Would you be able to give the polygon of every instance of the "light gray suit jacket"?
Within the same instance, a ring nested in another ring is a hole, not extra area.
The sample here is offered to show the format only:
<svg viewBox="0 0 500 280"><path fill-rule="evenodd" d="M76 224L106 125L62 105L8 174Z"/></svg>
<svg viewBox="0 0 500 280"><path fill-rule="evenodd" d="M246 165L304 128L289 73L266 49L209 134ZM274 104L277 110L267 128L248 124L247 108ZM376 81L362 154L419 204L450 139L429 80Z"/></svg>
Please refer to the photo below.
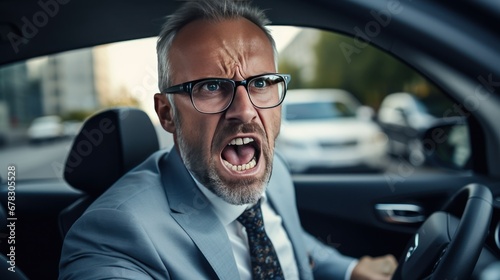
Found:
<svg viewBox="0 0 500 280"><path fill-rule="evenodd" d="M122 178L92 204L82 216L72 227L65 238L60 265L60 279L226 279L230 280L239 279L239 274L228 237L224 228L189 174L176 150L172 149L170 153L159 151ZM343 279L346 270L353 259L341 256L337 251L328 248L303 231L299 219L292 180L283 162L277 156L274 161L273 172L267 191L268 198L277 213L282 217L285 229L293 245L301 279L313 279L313 272L316 279L325 277ZM309 261L308 256L313 257L315 265L312 270Z"/></svg>

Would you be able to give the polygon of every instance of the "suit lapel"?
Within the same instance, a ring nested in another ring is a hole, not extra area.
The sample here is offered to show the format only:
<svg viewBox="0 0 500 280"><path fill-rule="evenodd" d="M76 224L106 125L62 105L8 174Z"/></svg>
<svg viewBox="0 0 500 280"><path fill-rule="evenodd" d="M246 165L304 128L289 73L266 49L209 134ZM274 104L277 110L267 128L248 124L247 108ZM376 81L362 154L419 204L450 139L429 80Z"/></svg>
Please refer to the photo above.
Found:
<svg viewBox="0 0 500 280"><path fill-rule="evenodd" d="M293 190L293 183L288 171L279 158L275 157L273 167L273 172L267 190L268 197L271 204L277 213L282 219L284 227L292 244L301 280L302 279L313 279L308 257L308 253L303 238L303 230L301 225L296 207L296 202Z"/></svg>
<svg viewBox="0 0 500 280"><path fill-rule="evenodd" d="M227 233L210 206L209 202L198 188L183 163L178 153L174 147L161 166L162 180L170 207L172 211L171 215L190 237L211 266L220 279L239 279L240 277ZM272 206L282 218L285 229L292 243L301 279L313 279L302 235L303 230L301 226L295 204L295 195L288 188L293 187L293 183L286 168L279 159L275 157L272 175L267 189L268 197Z"/></svg>
<svg viewBox="0 0 500 280"><path fill-rule="evenodd" d="M161 169L162 178L170 207L172 211L171 215L190 237L207 260L217 275L221 279L239 279L239 275L233 254L231 245L225 229L210 206L209 202L197 187L191 176L185 167L176 149L174 147L166 159L166 164L162 165Z"/></svg>

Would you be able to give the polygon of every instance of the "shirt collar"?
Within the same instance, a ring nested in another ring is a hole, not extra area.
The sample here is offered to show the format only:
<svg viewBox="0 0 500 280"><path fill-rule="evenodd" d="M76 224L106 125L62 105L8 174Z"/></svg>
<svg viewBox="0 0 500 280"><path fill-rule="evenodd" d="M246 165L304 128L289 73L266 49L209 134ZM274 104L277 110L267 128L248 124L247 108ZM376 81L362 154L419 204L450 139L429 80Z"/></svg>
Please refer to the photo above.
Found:
<svg viewBox="0 0 500 280"><path fill-rule="evenodd" d="M210 190L203 185L191 174L196 184L200 190L206 197L212 206L216 214L224 226L228 225L237 219L245 210L254 205L252 204L235 205L227 202L215 194ZM267 198L264 191L261 198L261 203L264 203Z"/></svg>

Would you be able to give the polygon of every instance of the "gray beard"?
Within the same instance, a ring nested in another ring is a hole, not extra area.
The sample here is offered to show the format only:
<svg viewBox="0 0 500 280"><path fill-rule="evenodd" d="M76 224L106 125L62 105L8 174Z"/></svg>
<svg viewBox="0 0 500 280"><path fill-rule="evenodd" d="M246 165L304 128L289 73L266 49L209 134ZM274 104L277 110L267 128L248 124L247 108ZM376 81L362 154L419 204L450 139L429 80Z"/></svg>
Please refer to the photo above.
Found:
<svg viewBox="0 0 500 280"><path fill-rule="evenodd" d="M203 157L201 146L196 144L192 145L188 144L184 137L181 127L181 121L176 113L175 123L177 135L176 136L177 145L182 159L186 167L199 182L216 195L231 204L235 205L252 204L257 202L263 194L271 176L272 166L272 150L267 143L263 143L260 156L265 158L266 163L264 175L260 178L248 180L248 179L225 180L217 173L216 164L211 157L207 159ZM239 128L236 130L241 130L245 128ZM265 136L261 129L261 134Z"/></svg>

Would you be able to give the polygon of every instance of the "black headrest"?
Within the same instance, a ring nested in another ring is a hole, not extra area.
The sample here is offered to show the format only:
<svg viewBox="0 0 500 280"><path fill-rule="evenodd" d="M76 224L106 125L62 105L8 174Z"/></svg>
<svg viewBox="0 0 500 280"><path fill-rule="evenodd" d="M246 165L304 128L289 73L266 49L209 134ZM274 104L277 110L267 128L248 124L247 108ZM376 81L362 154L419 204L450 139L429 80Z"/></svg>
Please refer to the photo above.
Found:
<svg viewBox="0 0 500 280"><path fill-rule="evenodd" d="M138 109L130 108L113 108L98 113L87 119L74 141L66 161L64 172L64 178L71 186L93 196L97 196L101 194L123 175L143 161L150 155L159 149L158 138L154 127L146 113Z"/></svg>

